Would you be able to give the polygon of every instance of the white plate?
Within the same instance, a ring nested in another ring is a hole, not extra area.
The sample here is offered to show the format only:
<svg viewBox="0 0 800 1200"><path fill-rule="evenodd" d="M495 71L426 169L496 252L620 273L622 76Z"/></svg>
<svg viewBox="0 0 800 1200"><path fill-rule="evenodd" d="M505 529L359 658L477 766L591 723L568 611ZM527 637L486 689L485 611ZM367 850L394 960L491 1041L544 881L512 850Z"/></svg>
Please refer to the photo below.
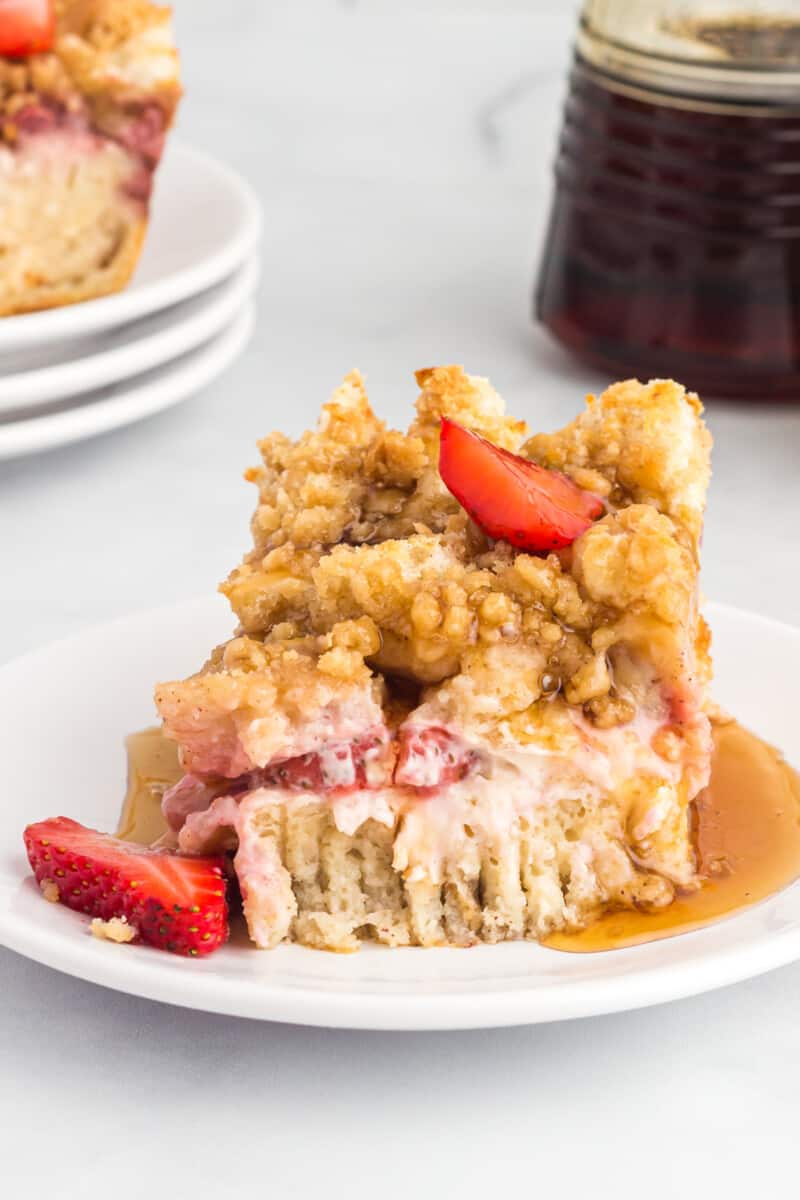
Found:
<svg viewBox="0 0 800 1200"><path fill-rule="evenodd" d="M253 293L258 277L258 263L252 260L220 284L191 299L104 335L69 343L58 352L50 349L47 356L51 364L33 369L21 369L30 358L30 351L0 361L0 371L13 365L14 374L0 374L0 417L18 419L53 401L79 396L110 384L125 380L173 360L205 343L233 319Z"/></svg>
<svg viewBox="0 0 800 1200"><path fill-rule="evenodd" d="M0 760L3 764L3 803L0 807L0 941L12 949L70 974L123 991L184 1006L247 1017L326 1026L377 1029L448 1029L534 1023L630 1009L699 993L762 973L800 957L800 884L747 912L698 931L639 947L602 954L570 955L526 943L459 949L390 949L374 946L344 957L289 945L267 953L231 944L204 961L182 959L145 947L109 945L88 937L85 918L43 900L29 874L20 834L27 822L62 814L99 828L114 828L124 785L123 736L153 720L152 684L194 670L234 623L217 597L126 618L36 652L0 669ZM794 682L800 673L800 631L730 608L713 604L707 609L714 633L718 699L745 723L799 760Z"/></svg>
<svg viewBox="0 0 800 1200"><path fill-rule="evenodd" d="M237 357L247 343L253 327L253 309L248 306L237 315L233 321L204 346L161 367L120 384L92 393L77 404L73 401L57 407L56 411L17 421L0 422L0 461L51 449L117 429L174 405L194 394L216 377Z"/></svg>
<svg viewBox="0 0 800 1200"><path fill-rule="evenodd" d="M59 339L81 337L124 324L191 297L225 279L252 254L260 232L260 208L251 188L232 169L201 153L172 143L158 172L146 244L133 281L123 292L104 298L33 314L0 318L0 354L43 345Z"/></svg>

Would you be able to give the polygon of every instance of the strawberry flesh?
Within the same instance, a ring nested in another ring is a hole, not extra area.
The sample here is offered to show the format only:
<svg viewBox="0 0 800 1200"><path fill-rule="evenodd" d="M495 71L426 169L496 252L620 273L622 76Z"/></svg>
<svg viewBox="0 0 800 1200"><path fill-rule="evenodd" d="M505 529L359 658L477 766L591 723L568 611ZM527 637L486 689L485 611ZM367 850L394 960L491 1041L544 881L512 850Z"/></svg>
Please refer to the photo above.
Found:
<svg viewBox="0 0 800 1200"><path fill-rule="evenodd" d="M399 755L394 775L394 783L423 789L434 788L462 780L474 771L479 763L479 755L465 744L460 739L443 728L431 726L423 729L405 728L401 731Z"/></svg>
<svg viewBox="0 0 800 1200"><path fill-rule="evenodd" d="M253 775L258 780L249 786L270 786L301 790L340 793L372 787L375 781L384 782L391 768L391 749L387 732L382 728L349 742L333 742L318 751L272 763Z"/></svg>
<svg viewBox="0 0 800 1200"><path fill-rule="evenodd" d="M178 954L193 956L207 955L227 940L228 930L225 871L223 858L198 858L151 850L96 831L62 816L27 826L23 834L30 865L39 884L56 884L60 902L77 911L104 920L123 917L137 931L138 939L152 946Z"/></svg>
<svg viewBox="0 0 800 1200"><path fill-rule="evenodd" d="M55 8L53 0L0 0L0 56L23 57L51 50L55 39Z"/></svg>
<svg viewBox="0 0 800 1200"><path fill-rule="evenodd" d="M478 526L493 539L506 541L520 550L537 553L565 548L582 534L603 511L603 503L598 497L580 488L565 475L542 467L491 443L447 419L442 417L439 468L442 481Z"/></svg>

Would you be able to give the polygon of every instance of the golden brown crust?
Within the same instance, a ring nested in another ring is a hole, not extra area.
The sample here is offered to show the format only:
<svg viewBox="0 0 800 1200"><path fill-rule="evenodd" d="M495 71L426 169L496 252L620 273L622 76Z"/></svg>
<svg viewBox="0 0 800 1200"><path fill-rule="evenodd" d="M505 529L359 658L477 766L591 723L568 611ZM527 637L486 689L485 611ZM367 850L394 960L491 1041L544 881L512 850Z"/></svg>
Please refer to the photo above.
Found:
<svg viewBox="0 0 800 1200"><path fill-rule="evenodd" d="M383 689L363 661L378 644L377 633L369 621L355 622L341 622L325 637L262 642L242 636L216 649L203 671L187 680L159 685L155 700L171 736L181 745L185 769L232 778L278 757L300 755L315 747L306 742L334 719L356 722L349 736L356 736L360 728L381 724Z"/></svg>
<svg viewBox="0 0 800 1200"><path fill-rule="evenodd" d="M655 380L645 385L634 379L612 385L599 398L589 395L586 410L571 424L554 434L537 434L524 445L522 453L542 465L564 471L583 487L602 492L616 507L632 503L650 504L687 531L696 552L710 476L711 436L700 419L703 410L698 397L671 380Z"/></svg>
<svg viewBox="0 0 800 1200"><path fill-rule="evenodd" d="M78 36L88 44L105 51L112 50L147 29L168 20L171 11L148 0L56 0L58 40L70 35Z"/></svg>
<svg viewBox="0 0 800 1200"><path fill-rule="evenodd" d="M258 443L263 463L246 474L259 488L259 503L253 519L254 555L262 555L289 543L299 551L344 543L357 544L408 536L419 522L435 532L443 530L449 518L462 511L437 475L439 419L444 415L513 450L524 436L525 424L505 416L502 400L485 379L466 375L461 367L447 367L418 372L421 391L417 404L417 417L406 434L388 429L372 412L360 372L351 372L325 405L317 428L302 435L295 444L278 432Z"/></svg>
<svg viewBox="0 0 800 1200"><path fill-rule="evenodd" d="M99 127L105 128L113 106L127 107L141 103L157 102L165 116L167 125L171 123L181 92L179 60L173 41L171 27L171 9L145 0L63 0L55 51L67 72L73 85L85 98Z"/></svg>
<svg viewBox="0 0 800 1200"><path fill-rule="evenodd" d="M82 280L72 280L55 287L46 281L37 279L34 275L30 277L24 292L5 295L0 287L0 317L71 305L121 291L129 282L136 268L147 231L147 218L131 215L125 221L125 232L112 260L101 271L93 273Z"/></svg>

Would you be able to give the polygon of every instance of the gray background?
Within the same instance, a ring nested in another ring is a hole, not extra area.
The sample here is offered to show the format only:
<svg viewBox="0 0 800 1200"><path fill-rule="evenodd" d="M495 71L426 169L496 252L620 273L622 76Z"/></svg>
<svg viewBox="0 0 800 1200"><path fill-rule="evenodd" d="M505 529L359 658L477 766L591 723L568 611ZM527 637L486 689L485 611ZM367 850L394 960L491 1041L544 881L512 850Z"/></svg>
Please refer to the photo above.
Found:
<svg viewBox="0 0 800 1200"><path fill-rule="evenodd" d="M379 411L401 423L414 396L413 368L453 360L493 379L512 410L543 429L572 417L584 392L607 382L570 361L529 324L529 298L550 186L550 170L575 7L572 2L253 0L177 0L187 88L178 136L227 160L247 175L263 201L265 221L257 333L247 352L225 376L188 404L122 432L58 452L0 466L0 542L4 558L0 660L107 618L210 591L244 549L253 497L241 478L257 437L277 426L299 432L346 370L360 365ZM794 1161L800 966L710 996L638 1013L549 1027L453 1035L367 1035L284 1028L185 1012L96 989L0 951L0 1163L9 1195L40 1197L57 1184L68 1197L93 1196L113 1182L115 1197L294 1195L349 1193L385 1197L545 1193L669 1197L723 1186L728 1195L774 1194ZM707 415L715 435L715 474L705 539L704 590L712 597L788 621L799 622L800 410L714 404Z"/></svg>

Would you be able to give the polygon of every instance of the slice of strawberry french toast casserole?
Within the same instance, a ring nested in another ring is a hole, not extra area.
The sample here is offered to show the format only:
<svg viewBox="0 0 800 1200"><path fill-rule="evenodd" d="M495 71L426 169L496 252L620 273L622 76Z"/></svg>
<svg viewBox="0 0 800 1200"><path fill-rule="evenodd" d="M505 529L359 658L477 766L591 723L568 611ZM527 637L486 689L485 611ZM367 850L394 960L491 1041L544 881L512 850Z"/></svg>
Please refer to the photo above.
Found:
<svg viewBox="0 0 800 1200"><path fill-rule="evenodd" d="M181 953L206 954L227 937L225 875L235 872L251 938L262 949L287 941L338 951L354 950L367 938L392 946L490 943L582 928L609 909L660 909L697 882L691 803L708 782L712 748L707 696L710 669L708 630L698 610L698 554L709 473L710 442L698 399L671 381L616 383L559 433L531 436L485 380L447 366L419 372L416 416L406 434L386 428L370 408L360 374L351 373L324 408L317 428L294 441L275 433L260 443L261 464L247 473L260 494L252 523L253 547L222 586L240 624L195 676L156 687L164 735L179 747L182 775L173 774L161 802L169 831L150 851L58 818L26 829L28 856L44 894L95 918L95 933L115 941L139 940Z"/></svg>
<svg viewBox="0 0 800 1200"><path fill-rule="evenodd" d="M119 290L127 284L138 261L146 230L152 183L181 92L177 57L172 38L169 10L145 0L0 0L0 317L83 301Z"/></svg>
<svg viewBox="0 0 800 1200"><path fill-rule="evenodd" d="M712 744L706 706L709 636L698 610L698 553L709 472L710 443L697 398L670 381L622 382L589 402L575 422L555 434L529 436L486 380L446 367L418 372L417 415L406 434L387 429L370 408L360 375L351 374L324 408L318 427L294 442L277 433L260 443L262 464L247 474L260 493L252 524L253 548L222 586L240 623L235 638L216 650L197 676L158 686L156 697L166 736L179 744L185 775L163 798L179 854L232 854L252 941L264 948L289 940L332 950L353 950L367 937L391 945L460 945L531 937L586 925L608 908L663 906L696 882L690 804L708 780Z"/></svg>

